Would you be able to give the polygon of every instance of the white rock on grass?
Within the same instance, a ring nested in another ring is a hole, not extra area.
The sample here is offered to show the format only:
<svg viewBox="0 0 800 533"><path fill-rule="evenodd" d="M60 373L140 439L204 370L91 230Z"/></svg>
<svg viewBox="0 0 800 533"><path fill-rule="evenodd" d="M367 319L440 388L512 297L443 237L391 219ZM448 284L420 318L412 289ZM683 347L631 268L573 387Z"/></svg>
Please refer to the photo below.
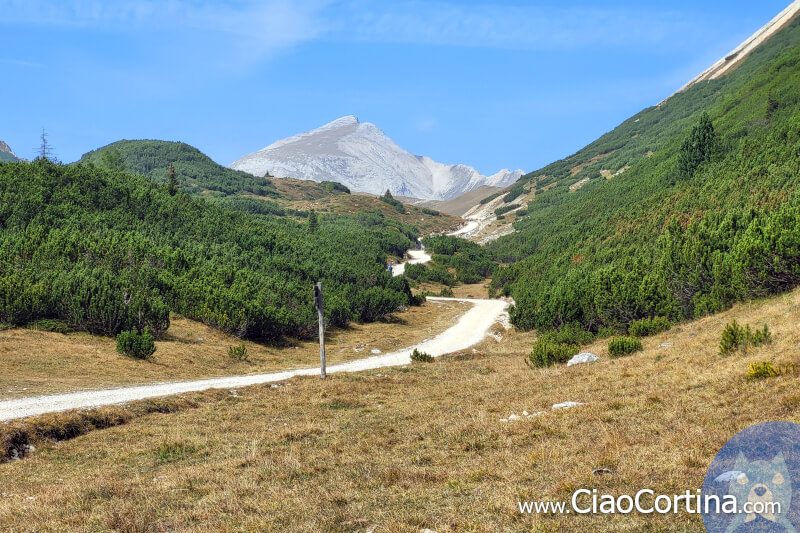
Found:
<svg viewBox="0 0 800 533"><path fill-rule="evenodd" d="M512 414L507 418L502 418L498 420L504 423L517 421L526 418L533 418L541 415L546 413L543 411L532 413L528 413L527 411L523 411L522 416L516 414Z"/></svg>
<svg viewBox="0 0 800 533"><path fill-rule="evenodd" d="M592 353L584 352L585 353L580 353L574 356L567 362L567 367L572 366L578 364L590 363L595 362L599 360L598 356Z"/></svg>
<svg viewBox="0 0 800 533"><path fill-rule="evenodd" d="M561 403L555 404L552 406L552 410L556 410L572 408L575 407L585 405L585 403L569 401L565 402Z"/></svg>

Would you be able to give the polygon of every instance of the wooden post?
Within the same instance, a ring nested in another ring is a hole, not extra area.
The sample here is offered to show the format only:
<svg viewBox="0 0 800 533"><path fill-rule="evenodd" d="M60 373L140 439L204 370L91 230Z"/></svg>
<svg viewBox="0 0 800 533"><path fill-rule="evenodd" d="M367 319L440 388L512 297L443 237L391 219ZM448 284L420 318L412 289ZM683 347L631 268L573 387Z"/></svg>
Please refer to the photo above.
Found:
<svg viewBox="0 0 800 533"><path fill-rule="evenodd" d="M324 337L324 316L322 282L317 282L314 287L315 297L315 304L318 310L319 328L320 355L321 375L322 380L326 378L326 361Z"/></svg>

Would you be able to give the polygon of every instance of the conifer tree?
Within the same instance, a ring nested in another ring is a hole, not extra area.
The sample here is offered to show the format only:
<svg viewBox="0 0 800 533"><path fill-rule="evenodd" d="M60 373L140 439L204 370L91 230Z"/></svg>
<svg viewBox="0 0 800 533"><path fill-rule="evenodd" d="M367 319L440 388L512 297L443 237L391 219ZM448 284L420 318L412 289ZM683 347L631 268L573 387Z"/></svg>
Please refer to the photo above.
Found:
<svg viewBox="0 0 800 533"><path fill-rule="evenodd" d="M167 186L168 193L173 196L178 192L177 180L175 176L175 172L174 165L170 164L168 171Z"/></svg>

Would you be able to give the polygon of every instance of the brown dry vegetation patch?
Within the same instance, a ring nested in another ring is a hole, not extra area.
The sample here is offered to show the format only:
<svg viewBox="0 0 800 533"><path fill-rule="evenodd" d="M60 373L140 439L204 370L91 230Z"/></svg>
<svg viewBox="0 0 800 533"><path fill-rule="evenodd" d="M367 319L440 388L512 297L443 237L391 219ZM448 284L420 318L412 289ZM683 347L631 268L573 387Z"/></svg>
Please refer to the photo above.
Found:
<svg viewBox="0 0 800 533"><path fill-rule="evenodd" d="M473 284L458 284L451 288L454 298L485 299L489 298L488 291L491 279L479 283ZM415 295L426 291L432 295L438 295L442 289L446 288L444 284L424 282L420 284L412 290Z"/></svg>
<svg viewBox="0 0 800 533"><path fill-rule="evenodd" d="M619 496L645 487L664 494L677 494L700 486L708 465L721 446L740 429L764 420L800 421L799 376L788 375L754 382L743 378L750 362L768 359L781 364L798 362L800 292L739 307L644 340L645 351L616 361L606 358L604 341L587 348L603 358L596 364L532 370L523 363L535 335L513 333L500 345L491 340L471 351L429 364L331 377L325 383L315 378L293 379L287 387L254 386L215 403L176 413L146 415L120 426L38 449L30 458L0 466L0 528L18 531L364 531L376 525L376 532L418 531L425 527L438 531L558 531L577 532L704 531L700 517L687 515L591 517L530 517L517 513L518 500L569 498L573 490L584 487ZM719 357L718 341L724 324L734 319L755 325L768 322L775 335L775 343L746 354ZM512 423L498 422L511 413L544 410L561 401L582 401L589 405ZM591 476L592 469L610 467L611 475Z"/></svg>
<svg viewBox="0 0 800 533"><path fill-rule="evenodd" d="M595 156L588 161L575 166L571 170L571 176L575 176L579 173L585 168L595 163L604 159L609 156L615 152L615 150L602 154L599 154Z"/></svg>
<svg viewBox="0 0 800 533"><path fill-rule="evenodd" d="M0 399L138 384L257 373L313 366L319 362L319 348L316 340L302 342L292 341L286 346L268 345L245 340L250 360L243 362L228 357L227 348L243 341L197 322L174 316L169 329L162 340L156 342L157 349L151 361L144 361L125 357L117 353L114 339L81 333L63 334L23 329L0 331ZM452 325L456 316L465 312L471 305L454 302L428 302L420 307L412 307L385 323L355 324L346 330L333 330L326 333L327 361L331 364L370 356L373 348L385 353L410 346L444 331Z"/></svg>
<svg viewBox="0 0 800 533"><path fill-rule="evenodd" d="M328 192L320 185L314 182L287 178L277 178L272 180L279 192L287 198L273 199L284 207L300 210L306 210L313 209L320 213L353 214L365 211L380 210L386 218L390 218L409 224L417 226L423 235L454 230L463 222L462 218L442 212L437 217L423 213L421 208L405 204L406 214L401 214L389 205L372 195L359 193L347 194L338 191Z"/></svg>

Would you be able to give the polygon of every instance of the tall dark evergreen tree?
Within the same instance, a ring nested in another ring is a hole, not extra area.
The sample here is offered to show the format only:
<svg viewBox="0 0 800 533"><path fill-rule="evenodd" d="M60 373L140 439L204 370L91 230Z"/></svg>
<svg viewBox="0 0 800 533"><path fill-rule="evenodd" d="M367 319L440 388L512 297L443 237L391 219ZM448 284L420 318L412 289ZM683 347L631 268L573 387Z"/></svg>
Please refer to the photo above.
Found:
<svg viewBox="0 0 800 533"><path fill-rule="evenodd" d="M700 165L710 160L715 152L717 143L716 134L713 124L710 117L707 112L703 112L700 117L698 122L692 129L689 135L684 141L681 147L678 160L678 175L680 179L688 179L692 178L695 172Z"/></svg>
<svg viewBox="0 0 800 533"><path fill-rule="evenodd" d="M173 197L178 191L177 178L176 180L174 165L170 164L168 172L167 184L167 188L168 192Z"/></svg>
<svg viewBox="0 0 800 533"><path fill-rule="evenodd" d="M313 209L309 211L307 222L308 233L315 233L319 226L319 222L317 213Z"/></svg>

